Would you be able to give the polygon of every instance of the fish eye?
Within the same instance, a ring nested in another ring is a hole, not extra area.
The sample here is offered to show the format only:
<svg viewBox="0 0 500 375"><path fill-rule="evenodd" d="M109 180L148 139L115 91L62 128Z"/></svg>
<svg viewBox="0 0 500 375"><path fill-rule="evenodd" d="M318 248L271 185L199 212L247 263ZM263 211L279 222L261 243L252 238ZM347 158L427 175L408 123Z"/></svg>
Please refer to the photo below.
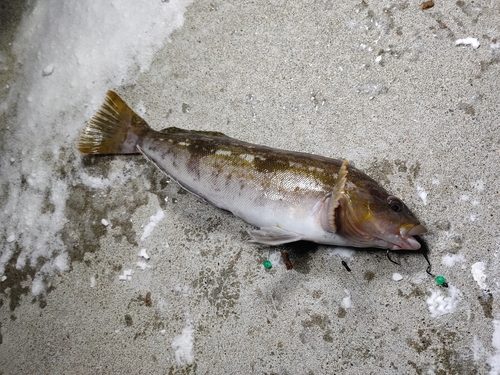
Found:
<svg viewBox="0 0 500 375"><path fill-rule="evenodd" d="M393 196L389 196L387 199L389 205L393 211L397 212L401 212L403 209L403 204L401 200Z"/></svg>

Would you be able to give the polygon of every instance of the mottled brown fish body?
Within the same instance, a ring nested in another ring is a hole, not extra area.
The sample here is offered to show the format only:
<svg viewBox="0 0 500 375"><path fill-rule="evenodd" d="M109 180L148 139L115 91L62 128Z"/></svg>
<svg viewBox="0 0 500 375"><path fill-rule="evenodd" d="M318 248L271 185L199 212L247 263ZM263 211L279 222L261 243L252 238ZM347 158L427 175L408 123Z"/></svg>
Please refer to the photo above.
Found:
<svg viewBox="0 0 500 375"><path fill-rule="evenodd" d="M168 128L160 132L153 130L138 116L113 92L109 92L105 104L88 125L81 138L79 149L87 153L135 153L140 152L188 191L260 228L249 233L255 242L274 245L303 239L326 244L363 247L402 248L416 248L417 244L412 235L421 233L425 230L401 201L390 195L375 181L360 171L339 160L305 153L275 149L234 139L217 132L190 131L176 128Z"/></svg>

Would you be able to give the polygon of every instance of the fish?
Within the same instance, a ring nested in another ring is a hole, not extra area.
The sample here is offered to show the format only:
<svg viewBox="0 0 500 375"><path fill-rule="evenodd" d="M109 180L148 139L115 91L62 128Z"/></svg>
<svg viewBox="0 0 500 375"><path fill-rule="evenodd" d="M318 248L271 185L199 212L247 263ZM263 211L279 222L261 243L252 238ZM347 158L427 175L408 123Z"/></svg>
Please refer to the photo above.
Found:
<svg viewBox="0 0 500 375"><path fill-rule="evenodd" d="M388 192L373 179L344 160L335 159L313 154L272 148L239 140L216 131L187 130L175 127L170 127L159 131L154 130L113 91L108 91L103 105L86 125L79 139L78 150L85 154L141 154L186 190L219 208L226 210L257 228L248 231L251 242L273 246L304 240L326 245L346 246L360 248L378 248L390 250L418 250L421 243L414 237L426 233L427 229L401 200Z"/></svg>

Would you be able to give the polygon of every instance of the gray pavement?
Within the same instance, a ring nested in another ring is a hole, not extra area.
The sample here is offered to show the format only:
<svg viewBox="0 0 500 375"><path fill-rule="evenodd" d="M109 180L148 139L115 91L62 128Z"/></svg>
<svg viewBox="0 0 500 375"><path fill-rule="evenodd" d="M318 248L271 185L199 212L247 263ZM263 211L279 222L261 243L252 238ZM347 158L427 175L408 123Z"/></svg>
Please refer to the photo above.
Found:
<svg viewBox="0 0 500 375"><path fill-rule="evenodd" d="M61 234L71 260L71 270L50 278L48 292L36 298L29 293L36 267L6 268L7 279L0 284L0 374L474 374L499 373L500 347L492 347L495 320L499 320L500 264L499 202L500 112L500 3L493 1L436 1L435 7L422 11L419 1L265 1L249 2L195 1L186 11L184 25L155 57L150 69L140 74L136 84L113 88L135 109L145 109L144 118L156 129L171 127L219 131L236 138L265 145L347 159L404 200L430 231L425 236L434 273L445 276L450 288L439 287L425 272L427 264L419 253L392 254L393 265L382 250L341 251L305 243L275 248L248 243L248 224L186 193L139 156L82 157L77 168L92 176L106 178L116 173L134 176L102 188L90 188L74 170L65 210L68 221ZM457 38L477 38L481 46L455 45ZM287 271L279 252L287 251L295 268ZM274 268L266 271L262 264L271 258ZM404 279L394 282L392 274L399 273ZM137 255L145 248L150 260ZM341 264L342 258L349 265L350 273Z"/></svg>

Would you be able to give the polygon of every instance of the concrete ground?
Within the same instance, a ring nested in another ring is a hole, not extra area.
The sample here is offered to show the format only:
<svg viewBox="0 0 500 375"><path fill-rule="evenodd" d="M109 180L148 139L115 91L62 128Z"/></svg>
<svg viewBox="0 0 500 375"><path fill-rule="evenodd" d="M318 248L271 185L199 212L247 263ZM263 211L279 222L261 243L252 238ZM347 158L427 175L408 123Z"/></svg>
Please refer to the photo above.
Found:
<svg viewBox="0 0 500 375"><path fill-rule="evenodd" d="M482 374L499 372L500 348L492 346L495 319L499 319L499 231L500 5L494 1L437 1L433 8L422 10L419 1L270 1L195 1L186 12L184 25L157 55L151 67L133 86L113 87L134 109L145 108L144 118L157 130L168 126L217 131L254 143L347 159L404 200L430 231L424 236L434 273L447 277L450 288L439 287L425 272L427 264L420 253L392 254L393 265L382 250L335 251L330 247L301 243L276 248L248 243L248 224L186 193L139 156L83 157L80 168L92 176L106 178L115 172L136 173L137 177L103 188L92 189L76 179L67 202L63 239L71 258L71 270L50 280L49 292L35 299L29 291L34 269L7 268L0 290L0 374ZM160 209L164 214L148 238L141 240L147 226ZM455 45L457 38L477 37L481 46ZM287 251L294 268L288 271L278 252ZM445 314L436 317L435 308L440 300ZM273 268L267 271L262 264L265 259L273 260ZM137 256L145 248L150 260ZM393 273L402 274L403 280L393 281ZM351 273L340 262L344 259Z"/></svg>

